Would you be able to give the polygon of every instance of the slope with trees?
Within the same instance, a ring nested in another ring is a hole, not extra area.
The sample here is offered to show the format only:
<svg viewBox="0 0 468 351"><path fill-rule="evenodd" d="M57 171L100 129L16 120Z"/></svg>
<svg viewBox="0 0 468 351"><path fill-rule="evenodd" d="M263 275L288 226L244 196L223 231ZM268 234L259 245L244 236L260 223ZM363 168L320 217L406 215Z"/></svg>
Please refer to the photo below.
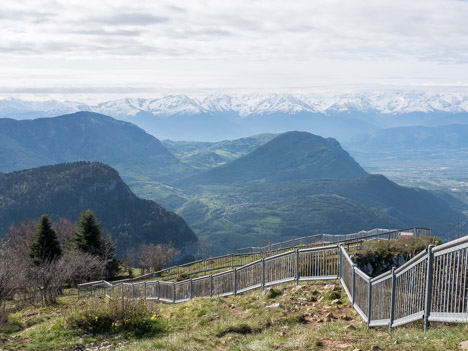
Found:
<svg viewBox="0 0 468 351"><path fill-rule="evenodd" d="M57 219L61 217L73 220L86 210L91 209L101 221L102 229L110 234L117 247L117 252L124 252L129 247L136 247L141 243L169 243L180 249L193 247L197 239L194 234L181 217L172 212L166 210L152 201L139 199L126 185L115 170L105 164L99 163L78 162L48 166L5 174L0 174L0 233L5 231L7 227L30 218L36 218L47 212L52 219Z"/></svg>

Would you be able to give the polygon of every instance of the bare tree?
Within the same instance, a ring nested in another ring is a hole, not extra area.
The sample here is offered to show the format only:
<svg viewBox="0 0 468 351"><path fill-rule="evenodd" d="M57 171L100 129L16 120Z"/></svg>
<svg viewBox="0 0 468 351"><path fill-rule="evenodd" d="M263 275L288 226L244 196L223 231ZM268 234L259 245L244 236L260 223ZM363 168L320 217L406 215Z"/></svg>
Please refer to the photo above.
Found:
<svg viewBox="0 0 468 351"><path fill-rule="evenodd" d="M29 258L29 254L30 250L29 246L33 239L34 235L37 230L38 225L39 221L31 219L25 222L21 222L16 226L11 226L7 229L5 237L8 244L8 249L14 250L15 256L20 257L24 259Z"/></svg>
<svg viewBox="0 0 468 351"><path fill-rule="evenodd" d="M176 249L171 245L167 244L159 244L155 245L151 243L149 244L141 244L138 251L137 255L139 264L142 269L155 272L162 269L180 253L180 251Z"/></svg>
<svg viewBox="0 0 468 351"><path fill-rule="evenodd" d="M125 269L128 273L130 277L133 275L133 267L135 267L138 263L138 252L134 249L136 248L131 248L127 250L126 255L125 262L124 260L123 265Z"/></svg>
<svg viewBox="0 0 468 351"><path fill-rule="evenodd" d="M57 233L60 241L63 246L67 246L70 241L70 239L77 228L77 225L69 220L65 218L61 218L57 221L52 221L52 226Z"/></svg>
<svg viewBox="0 0 468 351"><path fill-rule="evenodd" d="M15 276L16 266L5 244L0 242L0 324L6 320L7 315L6 306L6 302L13 297L16 286L16 278Z"/></svg>
<svg viewBox="0 0 468 351"><path fill-rule="evenodd" d="M198 254L201 259L206 259L212 256L213 243L203 239L199 239L197 244Z"/></svg>

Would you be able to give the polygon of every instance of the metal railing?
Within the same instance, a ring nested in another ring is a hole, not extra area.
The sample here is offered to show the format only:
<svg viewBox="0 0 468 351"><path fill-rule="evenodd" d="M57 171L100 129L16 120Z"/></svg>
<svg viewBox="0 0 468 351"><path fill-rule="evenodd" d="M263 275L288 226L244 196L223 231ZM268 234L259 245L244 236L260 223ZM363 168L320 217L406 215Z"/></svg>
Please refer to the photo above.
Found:
<svg viewBox="0 0 468 351"><path fill-rule="evenodd" d="M431 321L448 322L468 322L468 236L436 247L430 246L400 267L384 273L373 279L356 267L343 245L332 245L320 247L292 250L269 257L264 257L241 267L218 273L177 282L171 282L160 280L132 283L122 282L113 285L105 281L101 281L79 285L79 297L100 295L110 297L155 299L173 303L183 302L198 297L228 296L259 288L281 283L325 279L339 279L354 308L369 326L388 326L392 328L418 320L424 320L425 330Z"/></svg>
<svg viewBox="0 0 468 351"><path fill-rule="evenodd" d="M337 279L339 274L339 247L335 245L325 247L302 249L298 249L254 261L241 267L218 273L196 278L192 278L177 282L171 282L159 280L139 282L121 282L114 284L103 281L82 284L78 285L79 298L89 296L102 296L113 297L119 294L123 297L151 299L175 303L187 301L196 297L228 296L259 288L286 282L322 279Z"/></svg>
<svg viewBox="0 0 468 351"><path fill-rule="evenodd" d="M356 233L342 234L319 234L293 239L286 241L271 244L261 247L250 247L242 248L237 250L238 253L262 253L302 247L325 245L337 243L345 243L357 241L377 239L396 239L402 234L417 236L431 236L431 229L427 228L415 228L395 230L377 228L367 231L361 231Z"/></svg>
<svg viewBox="0 0 468 351"><path fill-rule="evenodd" d="M114 284L125 282L136 282L147 281L156 279L166 281L174 280L182 275L187 275L193 277L203 274L241 267L264 257L274 256L295 248L319 247L327 245L340 243L350 245L358 243L362 241L378 239L395 239L402 235L427 236L431 235L431 229L427 228L409 228L399 230L375 229L348 234L321 234L299 238L273 244L263 247L252 247L239 249L237 253L199 260L171 267L155 272L148 273L137 277L124 279L111 282Z"/></svg>
<svg viewBox="0 0 468 351"><path fill-rule="evenodd" d="M468 236L436 247L430 246L400 267L384 273L372 279L355 266L344 248L340 245L341 257L340 281L353 306L360 315L369 326L388 326L392 328L418 320L424 320L425 330L431 321L468 323Z"/></svg>

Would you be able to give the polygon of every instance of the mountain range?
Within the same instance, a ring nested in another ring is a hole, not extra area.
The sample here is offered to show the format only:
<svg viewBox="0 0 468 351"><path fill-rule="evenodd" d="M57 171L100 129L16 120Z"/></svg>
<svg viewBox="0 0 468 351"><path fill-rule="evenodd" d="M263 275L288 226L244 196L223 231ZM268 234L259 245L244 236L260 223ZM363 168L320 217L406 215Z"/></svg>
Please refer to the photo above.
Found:
<svg viewBox="0 0 468 351"><path fill-rule="evenodd" d="M0 116L4 117L23 116L34 114L38 117L54 116L81 111L97 112L115 117L128 117L135 116L141 113L149 113L156 116L211 114L222 112L231 112L243 117L255 115L268 115L278 113L294 114L305 112L329 115L346 112L375 112L392 115L418 112L425 113L437 112L460 113L468 112L468 94L460 93L440 93L418 92L389 91L381 92L346 94L324 94L290 95L290 94L212 95L200 99L181 95L171 95L152 99L128 98L103 102L94 105L73 101L29 101L11 98L0 99Z"/></svg>
<svg viewBox="0 0 468 351"><path fill-rule="evenodd" d="M468 94L447 92L441 93L388 91L371 93L326 95L322 94L296 95L282 94L258 95L212 95L202 98L196 98L183 95L172 95L153 99L127 98L94 104L89 104L73 101L28 101L10 98L0 99L0 117L23 119L57 116L74 112L85 111L108 115L118 119L132 122L142 128L148 133L161 139L200 141L216 141L243 138L262 133L281 133L292 130L301 130L328 137L333 137L343 141L354 137L365 132L373 132L379 129L402 126L422 125L433 126L457 123L468 124Z"/></svg>
<svg viewBox="0 0 468 351"><path fill-rule="evenodd" d="M80 112L72 115L50 118L44 118L28 121L0 120L0 131L5 147L0 149L0 160L12 168L40 166L46 162L53 163L80 160L105 162L116 168L133 191L139 196L153 200L182 216L199 237L215 243L215 253L222 253L244 246L255 245L323 232L341 233L377 227L397 227L430 226L442 237L450 223L456 223L458 217L465 218L463 214L451 208L442 196L435 196L428 191L399 186L383 176L369 175L335 139L323 137L306 132L289 132L277 135L264 134L242 139L213 143L160 141L134 125L95 113ZM146 219L134 215L144 223Z"/></svg>

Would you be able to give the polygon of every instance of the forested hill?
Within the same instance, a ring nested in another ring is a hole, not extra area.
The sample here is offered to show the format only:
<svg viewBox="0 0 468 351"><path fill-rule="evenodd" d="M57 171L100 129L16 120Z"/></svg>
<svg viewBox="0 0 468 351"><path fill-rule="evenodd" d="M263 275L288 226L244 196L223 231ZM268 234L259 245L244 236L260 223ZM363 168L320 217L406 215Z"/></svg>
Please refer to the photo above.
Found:
<svg viewBox="0 0 468 351"><path fill-rule="evenodd" d="M117 171L105 164L96 162L74 162L42 167L5 174L0 174L0 235L9 226L31 218L37 219L43 214L47 214L54 219L62 217L75 221L83 210L90 209L94 212L101 222L104 230L110 233L117 246L117 251L123 253L127 248L136 246L143 242L152 243L170 243L179 248L192 246L197 240L196 236L181 217L174 213L166 210L155 202L138 198L121 179Z"/></svg>
<svg viewBox="0 0 468 351"><path fill-rule="evenodd" d="M270 182L303 180L308 179L351 179L364 176L368 173L345 151L335 139L330 138L326 139L322 137L305 132L294 131L281 134L272 140L254 150L250 153L227 164L196 175L188 179L184 184L224 184L243 183L260 180Z"/></svg>
<svg viewBox="0 0 468 351"><path fill-rule="evenodd" d="M104 162L115 168L128 179L131 174L151 174L161 180L171 179L173 175L190 173L190 168L182 163L163 146L159 140L133 124L117 120L104 115L88 112L80 112L72 114L51 118L18 121L11 119L0 119L0 172L6 172L53 164L86 160Z"/></svg>

